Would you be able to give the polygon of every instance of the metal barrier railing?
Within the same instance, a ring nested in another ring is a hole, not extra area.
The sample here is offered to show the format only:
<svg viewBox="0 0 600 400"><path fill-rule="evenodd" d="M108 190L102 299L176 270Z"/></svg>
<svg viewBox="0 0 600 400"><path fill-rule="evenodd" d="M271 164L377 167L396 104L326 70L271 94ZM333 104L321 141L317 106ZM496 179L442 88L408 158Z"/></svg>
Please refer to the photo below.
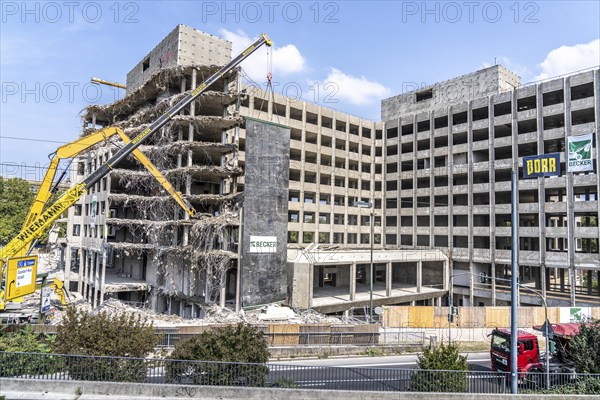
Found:
<svg viewBox="0 0 600 400"><path fill-rule="evenodd" d="M32 380L128 382L155 384L175 383L180 384L249 387L311 388L329 390L434 392L493 393L510 393L508 373L494 372L404 369L360 367L303 366L297 365L237 363L223 362L90 356L41 353L0 352L0 377L23 378ZM600 374L551 373L550 387L562 386L591 381L594 387L600 386ZM518 374L522 391L546 389L546 373L541 373Z"/></svg>
<svg viewBox="0 0 600 400"><path fill-rule="evenodd" d="M105 357L35 353L16 353L0 352L0 377L70 381L131 382L153 384L175 383L181 384L252 387L271 387L308 388L330 390L381 391L420 391L488 393L505 393L509 389L506 384L506 374L491 372L453 371L434 371L356 367L306 366L274 364L261 364L131 358L119 357Z"/></svg>

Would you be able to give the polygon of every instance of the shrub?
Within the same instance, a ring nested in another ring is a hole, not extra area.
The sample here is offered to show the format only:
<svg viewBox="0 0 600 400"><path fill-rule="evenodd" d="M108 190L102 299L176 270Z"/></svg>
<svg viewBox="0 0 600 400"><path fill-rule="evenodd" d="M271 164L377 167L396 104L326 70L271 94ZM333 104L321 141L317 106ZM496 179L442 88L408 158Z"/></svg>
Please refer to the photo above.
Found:
<svg viewBox="0 0 600 400"><path fill-rule="evenodd" d="M0 327L0 351L13 352L23 352L50 353L54 337L41 333L36 333L33 327L17 325L10 326L6 326Z"/></svg>
<svg viewBox="0 0 600 400"><path fill-rule="evenodd" d="M75 379L90 380L123 381L133 382L143 380L146 376L146 363L144 359L155 347L158 343L159 338L154 335L152 324L144 318L129 314L111 316L104 312L94 315L83 312L78 312L73 308L69 308L62 322L58 327L54 350L59 353L76 355L97 356L130 357L129 359L105 357L69 357L67 361L70 375Z"/></svg>
<svg viewBox="0 0 600 400"><path fill-rule="evenodd" d="M282 377L278 379L270 386L274 387L281 388L297 388L299 387L295 382L293 378L287 377Z"/></svg>
<svg viewBox="0 0 600 400"><path fill-rule="evenodd" d="M558 386L547 389L526 390L522 393L558 394L600 394L600 377L585 377L578 379L573 383Z"/></svg>
<svg viewBox="0 0 600 400"><path fill-rule="evenodd" d="M419 370L415 371L411 377L410 386L410 391L427 392L466 392L468 389L468 377L466 372L459 371L468 371L468 367L466 357L460 355L458 346L450 344L446 346L442 343L439 347L432 349L427 348L418 358L417 366Z"/></svg>
<svg viewBox="0 0 600 400"><path fill-rule="evenodd" d="M173 352L166 360L166 376L168 382L178 382L208 385L225 385L263 386L269 368L265 365L270 355L265 341L262 332L251 326L242 324L235 326L229 326L209 331L177 343ZM229 363L253 363L251 364L227 364Z"/></svg>
<svg viewBox="0 0 600 400"><path fill-rule="evenodd" d="M600 373L600 319L591 319L581 323L579 332L570 342L570 349L575 365L576 371L582 373Z"/></svg>
<svg viewBox="0 0 600 400"><path fill-rule="evenodd" d="M44 334L36 333L32 326L21 326L13 325L0 327L0 376L8 377L11 376L21 376L47 374L60 370L59 362L56 358L44 353L49 353L53 342L53 337ZM44 354L28 354L30 353L42 353ZM10 354L16 352L18 354Z"/></svg>

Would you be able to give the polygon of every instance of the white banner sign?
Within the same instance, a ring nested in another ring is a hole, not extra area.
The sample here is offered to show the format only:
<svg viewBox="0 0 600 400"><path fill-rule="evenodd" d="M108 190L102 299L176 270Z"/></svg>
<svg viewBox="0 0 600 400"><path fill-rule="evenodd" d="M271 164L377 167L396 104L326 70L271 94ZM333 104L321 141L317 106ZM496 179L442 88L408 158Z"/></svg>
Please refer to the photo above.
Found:
<svg viewBox="0 0 600 400"><path fill-rule="evenodd" d="M579 322L583 320L590 319L592 316L592 311L591 307L560 307L559 318L561 323L566 323Z"/></svg>
<svg viewBox="0 0 600 400"><path fill-rule="evenodd" d="M265 236L250 236L250 240L249 253L276 253L277 249L277 237Z"/></svg>
<svg viewBox="0 0 600 400"><path fill-rule="evenodd" d="M51 293L52 291L50 287L46 286L45 286L41 288L42 292L41 313L45 313L50 310L51 306Z"/></svg>
<svg viewBox="0 0 600 400"><path fill-rule="evenodd" d="M585 134L587 135L573 136L569 136L568 141L567 172L573 172L592 171L594 170L593 157L593 134Z"/></svg>
<svg viewBox="0 0 600 400"><path fill-rule="evenodd" d="M96 223L97 207L97 197L95 194L92 198L92 202L90 206L90 224L91 228L94 228Z"/></svg>

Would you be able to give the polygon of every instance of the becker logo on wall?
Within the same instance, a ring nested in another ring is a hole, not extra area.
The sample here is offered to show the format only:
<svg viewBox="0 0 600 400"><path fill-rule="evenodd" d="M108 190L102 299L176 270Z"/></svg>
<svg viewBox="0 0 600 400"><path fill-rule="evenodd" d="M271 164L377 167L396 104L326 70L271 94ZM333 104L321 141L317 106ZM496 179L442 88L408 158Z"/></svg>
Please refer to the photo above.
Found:
<svg viewBox="0 0 600 400"><path fill-rule="evenodd" d="M250 236L249 249L249 253L277 253L277 237L273 236Z"/></svg>
<svg viewBox="0 0 600 400"><path fill-rule="evenodd" d="M573 172L592 171L594 170L593 159L593 134L589 134L576 136L568 136L568 143L567 172Z"/></svg>

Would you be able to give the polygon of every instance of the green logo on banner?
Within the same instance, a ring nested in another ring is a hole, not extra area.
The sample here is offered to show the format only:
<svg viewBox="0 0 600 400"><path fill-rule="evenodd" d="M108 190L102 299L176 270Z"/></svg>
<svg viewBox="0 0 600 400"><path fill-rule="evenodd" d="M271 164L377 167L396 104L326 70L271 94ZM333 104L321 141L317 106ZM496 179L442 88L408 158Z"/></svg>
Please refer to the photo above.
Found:
<svg viewBox="0 0 600 400"><path fill-rule="evenodd" d="M568 171L588 171L593 170L592 154L593 146L593 138L591 134L574 137L568 137Z"/></svg>

